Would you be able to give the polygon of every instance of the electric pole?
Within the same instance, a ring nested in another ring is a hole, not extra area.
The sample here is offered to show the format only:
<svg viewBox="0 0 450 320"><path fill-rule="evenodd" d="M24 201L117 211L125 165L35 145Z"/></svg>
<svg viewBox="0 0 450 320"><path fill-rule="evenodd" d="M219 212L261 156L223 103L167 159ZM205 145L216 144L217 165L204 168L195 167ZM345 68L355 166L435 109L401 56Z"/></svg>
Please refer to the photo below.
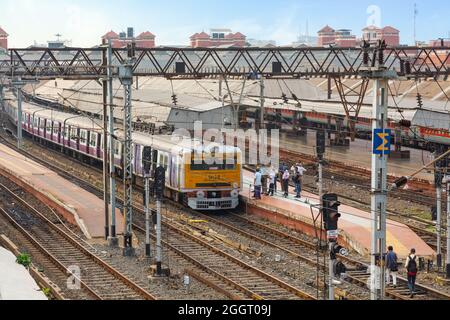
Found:
<svg viewBox="0 0 450 320"><path fill-rule="evenodd" d="M152 147L145 146L143 152L143 167L144 171L145 189L145 197L144 201L145 211L146 238L146 243L145 254L147 258L151 257L150 236L150 210L149 206L150 198L150 177L152 165Z"/></svg>
<svg viewBox="0 0 450 320"><path fill-rule="evenodd" d="M373 131L372 136L373 149L372 153L371 188L371 220L372 221L371 232L371 300L383 300L385 296L385 267L383 261L386 249L386 233L387 185L387 159L390 152L390 146L391 130L389 130L387 125L388 113L388 84L390 80L398 78L397 71L388 71L384 64L384 55L385 43L380 43L379 49L375 52L379 55L372 60L372 65L368 65L369 58L368 51L364 51L364 62L366 63L363 68L366 72L362 71L362 76L374 80L373 97L373 106L372 127Z"/></svg>
<svg viewBox="0 0 450 320"><path fill-rule="evenodd" d="M115 171L115 130L114 126L115 122L114 111L113 78L112 61L112 43L109 39L107 52L108 64L107 72L108 78L108 88L109 110L108 125L109 123L109 139L110 161L109 165L110 197L111 221L111 228L109 241L109 245L114 247L118 246L118 240L116 232L116 194Z"/></svg>
<svg viewBox="0 0 450 320"><path fill-rule="evenodd" d="M446 178L447 188L447 245L446 264L446 275L447 279L450 279L450 173L448 167L447 170L447 174Z"/></svg>
<svg viewBox="0 0 450 320"><path fill-rule="evenodd" d="M4 104L4 94L3 90L4 88L2 84L0 82L0 106L2 111L5 111Z"/></svg>
<svg viewBox="0 0 450 320"><path fill-rule="evenodd" d="M162 225L161 208L162 200L164 196L165 184L165 179L166 171L163 166L159 166L156 170L155 175L155 193L156 197L157 217L156 232L157 236L156 251L157 249L156 256L156 276L162 276L163 272L162 267L162 240L161 223Z"/></svg>
<svg viewBox="0 0 450 320"><path fill-rule="evenodd" d="M102 135L103 143L103 187L104 201L105 229L105 240L108 240L109 236L109 209L108 176L108 79L104 78L102 81L102 89L103 111L103 137ZM108 63L106 51L102 51L102 66L107 68ZM113 152L110 149L109 152ZM102 42L105 44L105 41Z"/></svg>
<svg viewBox="0 0 450 320"><path fill-rule="evenodd" d="M260 123L259 130L261 130L265 128L265 91L264 93L265 88L264 79L263 75L261 75L260 84Z"/></svg>
<svg viewBox="0 0 450 320"><path fill-rule="evenodd" d="M132 210L132 183L133 177L132 164L133 160L132 139L132 95L133 73L133 63L135 54L134 43L128 46L128 60L119 69L119 78L124 88L124 118L123 122L124 126L124 142L123 146L124 150L124 166L123 170L124 188L124 203L123 207L125 220L124 233L124 256L132 256L136 253L133 247L132 222L132 218L133 214Z"/></svg>
<svg viewBox="0 0 450 320"><path fill-rule="evenodd" d="M445 270L446 270L447 279L450 279L450 172L447 172L447 178L446 176L447 186L447 249L446 266Z"/></svg>

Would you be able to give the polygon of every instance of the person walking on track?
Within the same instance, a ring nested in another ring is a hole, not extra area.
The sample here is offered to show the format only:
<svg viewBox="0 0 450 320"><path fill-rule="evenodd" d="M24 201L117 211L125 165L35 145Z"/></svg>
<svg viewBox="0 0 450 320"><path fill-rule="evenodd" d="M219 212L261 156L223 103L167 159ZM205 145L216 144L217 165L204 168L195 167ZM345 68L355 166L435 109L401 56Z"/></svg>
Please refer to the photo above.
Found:
<svg viewBox="0 0 450 320"><path fill-rule="evenodd" d="M386 277L387 285L389 286L391 282L391 278L392 276L393 283L393 287L396 288L397 286L398 265L398 259L397 255L394 251L393 247L389 245L388 250L388 252L386 256Z"/></svg>
<svg viewBox="0 0 450 320"><path fill-rule="evenodd" d="M418 258L416 254L416 250L415 249L411 249L410 255L408 257L406 261L405 267L406 267L408 275L408 285L410 292L411 298L414 298L415 292L415 286L418 270L417 264Z"/></svg>

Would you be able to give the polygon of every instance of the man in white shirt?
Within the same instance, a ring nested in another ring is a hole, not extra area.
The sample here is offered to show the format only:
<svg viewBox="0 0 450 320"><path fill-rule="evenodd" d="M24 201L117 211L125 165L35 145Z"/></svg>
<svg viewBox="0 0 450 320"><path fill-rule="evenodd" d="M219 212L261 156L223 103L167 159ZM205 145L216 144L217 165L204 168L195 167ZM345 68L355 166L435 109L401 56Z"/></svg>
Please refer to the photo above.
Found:
<svg viewBox="0 0 450 320"><path fill-rule="evenodd" d="M273 167L272 167L269 173L269 181L270 185L269 186L269 196L274 196L275 191L276 177L276 173Z"/></svg>
<svg viewBox="0 0 450 320"><path fill-rule="evenodd" d="M254 196L256 200L261 200L262 179L262 174L260 169L258 168L255 175L255 181L254 179L255 188L255 192Z"/></svg>

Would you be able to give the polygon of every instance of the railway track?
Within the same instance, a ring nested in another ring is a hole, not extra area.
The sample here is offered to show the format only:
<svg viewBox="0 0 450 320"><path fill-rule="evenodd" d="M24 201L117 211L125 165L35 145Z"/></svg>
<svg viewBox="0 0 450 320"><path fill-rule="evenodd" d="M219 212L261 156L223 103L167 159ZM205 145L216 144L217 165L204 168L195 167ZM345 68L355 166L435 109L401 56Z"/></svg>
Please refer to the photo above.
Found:
<svg viewBox="0 0 450 320"><path fill-rule="evenodd" d="M93 299L104 300L155 300L156 298L136 283L102 260L92 248L82 244L65 230L25 201L17 193L21 188L16 187L12 190L0 183L2 194L13 201L5 201L0 208L0 215L11 225L31 242L33 246L62 272L67 272L67 270L79 269L80 274L72 274L72 278Z"/></svg>
<svg viewBox="0 0 450 320"><path fill-rule="evenodd" d="M234 299L247 297L257 299L295 298L314 299L313 295L306 294L284 283L275 278L267 278L268 274L261 274L258 269L249 270L249 266L235 258L223 252L219 253L223 258L231 259L236 265L230 266L230 270L237 270L232 274L246 274L241 268L247 268L247 272L259 274L260 282L256 282L255 274L246 276L242 279L233 279L219 272L226 261L217 260L217 249L205 243L208 247L203 244L203 249L193 245L195 241L198 245L200 240L179 228L164 224L169 229L170 237L174 239L174 243L164 243L168 248L196 265L202 273L195 275L205 282L216 283L218 279L223 283L219 285L215 284L216 288L222 289L229 297ZM281 235L278 231L278 239L266 240L270 238L265 234L260 239L267 245L275 246L283 251L313 265L315 256L315 246L311 247L311 244L300 239L296 239L286 234ZM354 268L348 274L348 280L360 286L366 286L369 275L366 271L368 266L363 263L342 257L347 263L351 262ZM425 286L419 285L418 297L448 299L449 297ZM388 295L395 299L407 299L406 280L400 279L401 284L397 289L388 289ZM261 230L267 230L260 224L251 234L250 230L245 231L229 224L227 227L242 234L246 233L247 237L255 239L255 233L261 235ZM201 251L200 256L202 263L205 256L205 249L216 253L215 257L203 264L194 256ZM57 171L72 179L80 179L70 175L53 165L45 163ZM81 184L86 184L100 195L102 191L83 180ZM135 230L143 232L143 221L140 226L135 223ZM308 256L297 253L307 247L309 251ZM253 290L247 288L254 282L261 286ZM244 285L239 284L237 280L242 281L246 279L251 279L248 284L244 281ZM192 242L187 248L186 237L191 238ZM267 291L268 282L272 282L272 289ZM271 229L270 233L273 234L275 229ZM142 213L142 209L134 207ZM211 217L204 216L205 219L211 219ZM255 223L248 222L255 227ZM223 290L224 286L229 288ZM213 222L218 223L217 219ZM222 225L226 222L221 221ZM278 287L274 288L275 283ZM42 159L38 159L42 163ZM310 251L314 250L314 254Z"/></svg>
<svg viewBox="0 0 450 320"><path fill-rule="evenodd" d="M369 170L363 168L351 167L345 164L334 161L331 161L323 176L328 177L334 176L340 180L346 181L365 190L370 191L370 184L363 183L361 177L365 177L366 181L370 181L371 173ZM435 188L429 182L420 180L413 180L409 182L410 187L416 190L421 190L421 192L406 190L398 190L390 192L390 196L396 198L427 206L435 205L436 201ZM314 157L300 153L284 149L280 150L280 155L283 160L294 163L300 161L309 164L314 164L318 161ZM394 177L388 177L388 182L393 183L396 178Z"/></svg>
<svg viewBox="0 0 450 320"><path fill-rule="evenodd" d="M229 297L245 299L248 298L259 300L270 299L280 299L287 300L292 299L315 300L315 297L301 290L290 285L279 279L252 266L213 246L196 236L182 230L182 226L164 221L163 226L169 234L170 241L165 241L164 244L172 251L195 265L201 272L200 276L215 284L219 287L224 289ZM25 152L21 152L56 172L66 178L100 197L103 197L103 191L90 183L68 173L54 165ZM144 211L136 206L133 209L141 214L135 215L134 230L140 232L140 234L145 234Z"/></svg>
<svg viewBox="0 0 450 320"><path fill-rule="evenodd" d="M224 224L255 240L278 249L286 254L294 256L316 267L317 245L281 231L277 229L236 214L232 214L224 216L219 220L204 216L204 219L214 220L214 223ZM347 274L346 281L365 287L371 275L367 272L369 268L368 263L362 262L349 257L340 256L339 259L343 261L349 268ZM399 284L397 288L388 288L386 292L389 298L404 300L409 300L409 292L406 279L399 277ZM449 300L450 296L423 285L417 284L417 296L423 299L440 299ZM326 269L326 266L322 265L320 267Z"/></svg>
<svg viewBox="0 0 450 320"><path fill-rule="evenodd" d="M427 221L423 219L392 210L388 210L387 213L389 218L393 220L401 223L405 225L418 234L431 248L436 249L437 247L437 236L435 232L428 231L428 229L436 227L436 223L431 221ZM346 200L351 203L354 203L361 207L362 209L370 211L370 203L365 202L354 198L339 194L339 197ZM302 187L304 191L307 191L313 194L317 194L317 190L315 186L311 185L305 184ZM441 245L444 252L446 249L446 243L444 240ZM245 169L254 172L256 169L249 167L245 167ZM446 229L446 223L442 223L442 230L445 231ZM291 183L290 183L293 188L292 181ZM445 240L445 233L443 237Z"/></svg>

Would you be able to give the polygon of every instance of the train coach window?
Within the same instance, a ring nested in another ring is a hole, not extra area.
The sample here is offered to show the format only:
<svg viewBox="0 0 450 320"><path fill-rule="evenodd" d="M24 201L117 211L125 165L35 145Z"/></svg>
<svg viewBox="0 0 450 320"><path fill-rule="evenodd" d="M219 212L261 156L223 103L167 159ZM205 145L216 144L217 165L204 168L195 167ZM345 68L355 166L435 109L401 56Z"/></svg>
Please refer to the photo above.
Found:
<svg viewBox="0 0 450 320"><path fill-rule="evenodd" d="M39 122L39 128L40 130L44 130L45 128L45 121L44 119L40 119Z"/></svg>
<svg viewBox="0 0 450 320"><path fill-rule="evenodd" d="M55 122L54 121L53 128L53 134L58 134L59 130L59 124Z"/></svg>
<svg viewBox="0 0 450 320"><path fill-rule="evenodd" d="M119 154L120 150L120 145L119 141L115 140L114 143L114 151L115 155L119 155L120 153Z"/></svg>
<svg viewBox="0 0 450 320"><path fill-rule="evenodd" d="M78 137L77 136L77 128L71 128L71 140L76 141Z"/></svg>
<svg viewBox="0 0 450 320"><path fill-rule="evenodd" d="M87 140L87 131L85 130L80 130L80 143L85 144Z"/></svg>
<svg viewBox="0 0 450 320"><path fill-rule="evenodd" d="M38 120L39 119L35 118L33 120L33 126L34 128L38 128Z"/></svg>
<svg viewBox="0 0 450 320"><path fill-rule="evenodd" d="M52 122L49 120L47 120L46 123L46 131L47 133L51 133L52 129Z"/></svg>
<svg viewBox="0 0 450 320"><path fill-rule="evenodd" d="M89 143L91 147L96 147L97 145L97 133L93 132L91 132L90 139L90 143Z"/></svg>

